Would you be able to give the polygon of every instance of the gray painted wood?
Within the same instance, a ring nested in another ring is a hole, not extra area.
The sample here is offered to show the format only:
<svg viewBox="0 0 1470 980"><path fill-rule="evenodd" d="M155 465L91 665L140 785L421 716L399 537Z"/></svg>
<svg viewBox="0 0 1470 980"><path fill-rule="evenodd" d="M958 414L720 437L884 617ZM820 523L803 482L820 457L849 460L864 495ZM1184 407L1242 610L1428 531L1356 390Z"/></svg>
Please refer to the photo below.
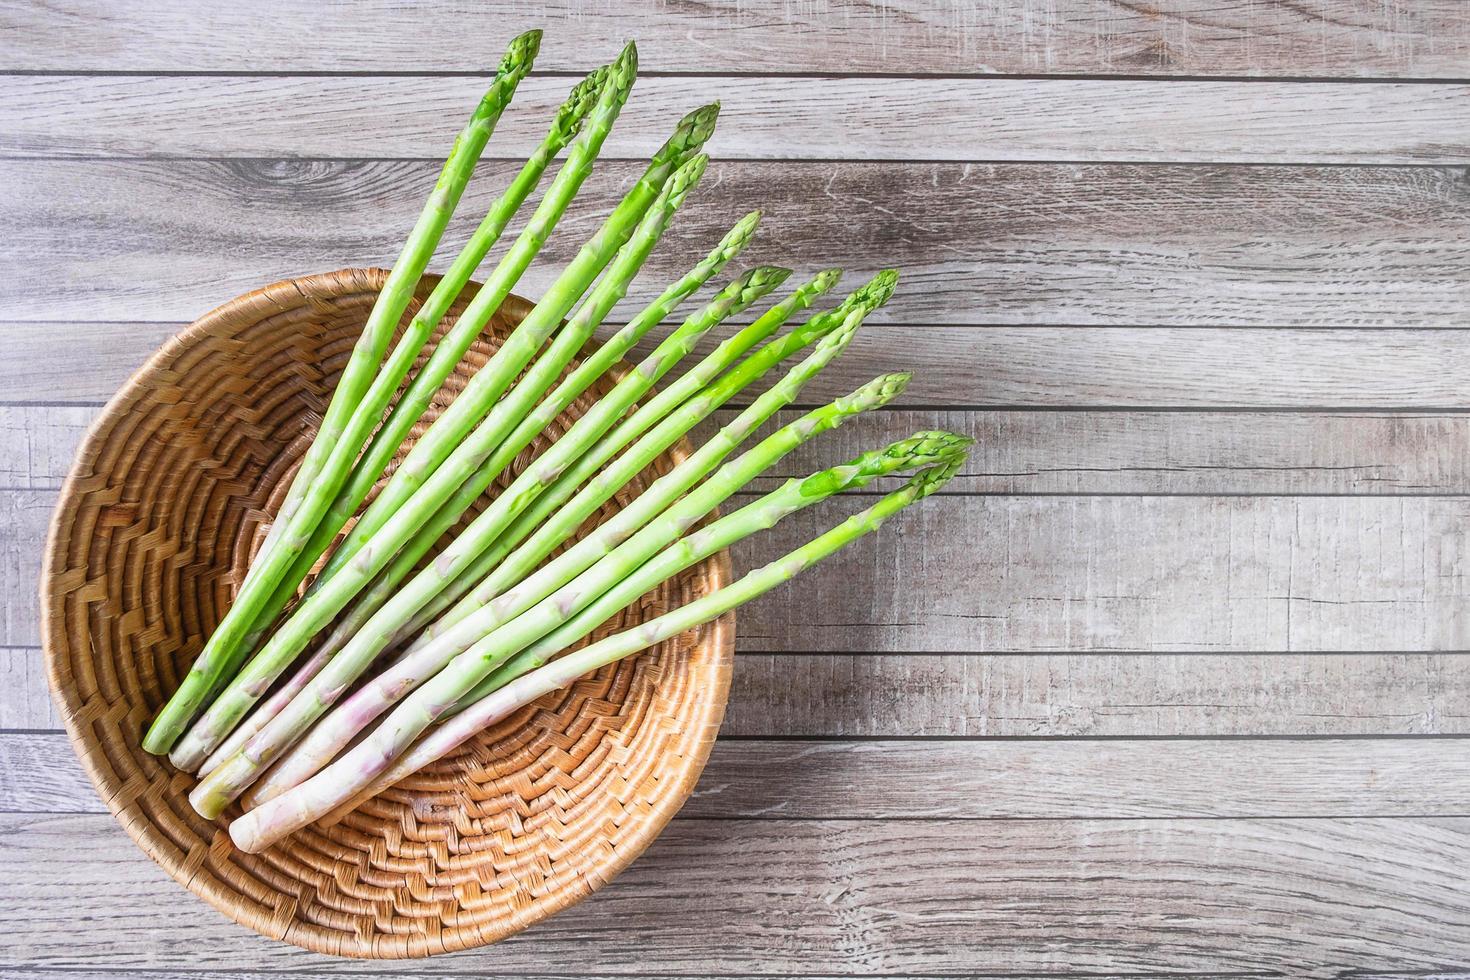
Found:
<svg viewBox="0 0 1470 980"><path fill-rule="evenodd" d="M858 276L895 263L904 267L904 287L879 318L888 323L1335 326L1464 326L1470 301L1465 277L1470 200L1461 168L1155 166L931 163L722 162L717 159L633 289L624 309L656 292L753 206L766 209L764 231L741 261L786 264L806 272L839 263ZM0 161L0 207L13 231L0 240L0 264L28 272L0 283L0 306L7 320L183 321L264 282L350 265L389 264L439 169L429 161L210 160ZM536 296L642 165L613 161L600 168L579 200L578 218L565 225L519 288ZM485 205L509 165L490 163L467 199L466 215ZM443 254L462 245L473 223L466 218L446 235ZM56 236L57 227L76 229L76 238Z"/></svg>
<svg viewBox="0 0 1470 980"><path fill-rule="evenodd" d="M614 5L595 0L526 4L503 0L466 6L442 1L416 4L411 17L390 0L354 4L350 13L287 0L203 9L187 0L117 0L102 7L80 0L8 6L0 33L0 66L48 71L480 71L494 61L507 34L538 25L548 32L539 69L585 71L589 58L609 59L627 38L636 37L646 67L670 72L784 72L798 70L900 74L1102 74L1464 78L1470 53L1470 29L1458 0L1198 0L1143 6L1119 0L1020 0L1001 4L966 0L819 0L807 4L770 0L672 7L657 0L635 0Z"/></svg>
<svg viewBox="0 0 1470 980"><path fill-rule="evenodd" d="M595 934L595 971L640 974L674 973L908 975L916 969L945 974L1158 972L1183 963L1191 972L1273 970L1289 976L1332 976L1340 965L1427 972L1470 956L1470 911L1465 907L1463 869L1470 856L1470 819L1292 819L1239 820L845 821L675 820L655 844L596 897L492 948L439 958L418 972L534 972L552 963L582 967ZM9 872L0 905L6 959L64 968L260 970L298 968L328 972L403 975L403 963L331 961L261 938L183 895L107 815L13 815L0 818L0 857ZM76 920L81 913L92 943L47 923Z"/></svg>
<svg viewBox="0 0 1470 980"><path fill-rule="evenodd" d="M1022 738L1026 739L1460 736L1469 735L1470 653L1333 652L986 654L761 653L742 639L723 735L740 738ZM20 687L1 701L0 729L55 731L61 727L47 697L38 649L10 650L15 666L9 676ZM1418 746L1424 754L1457 750L1436 742Z"/></svg>
<svg viewBox="0 0 1470 980"><path fill-rule="evenodd" d="M34 608L40 539L71 453L100 404L178 324L245 290L292 274L389 261L436 169L432 159L510 30L546 26L544 51L447 241L453 247L569 77L636 35L646 72L585 198L548 254L565 259L681 107L718 95L726 107L711 172L631 298L645 295L751 205L767 208L766 228L743 261L906 268L904 290L808 397L825 398L880 371L912 366L920 374L903 407L862 420L783 464L785 476L924 427L951 427L981 439L965 475L878 540L745 611L726 732L697 795L659 844L598 898L495 950L412 965L414 975L617 976L1159 977L1164 975L1463 976L1470 954L1464 870L1470 635L1464 616L1470 408L1465 178L1470 21L1460 0L1196 0L1159 6L1104 0L667 3L422 3L199 5L179 0L50 0L0 6L0 73L0 106L0 455L0 810L29 811L0 818L0 975L23 977L402 974L402 966L327 961L253 936L191 899L136 851L83 781L44 689ZM817 525L799 522L736 555L746 565ZM533 295L547 284L546 262L523 285Z"/></svg>
<svg viewBox="0 0 1470 980"><path fill-rule="evenodd" d="M1463 528L1470 517L1470 498L942 496L893 518L883 534L862 539L843 552L841 576L807 575L743 607L739 621L740 649L751 652L1069 651L1456 650L1470 649ZM10 517L0 528L0 593L10 598L0 609L0 645L39 644L38 616L33 597L44 532L56 495L50 491L0 491L0 510ZM731 551L738 572L768 562L836 523L865 502L860 496L799 512L765 534L745 539Z"/></svg>
<svg viewBox="0 0 1470 980"><path fill-rule="evenodd" d="M1470 756L1449 743L1445 752L1426 753L1418 741L1403 739L1240 741L1172 740L1134 741L772 741L720 740L692 797L680 812L681 818L766 820L1055 819L1245 817L1463 816L1470 812ZM106 813L60 732L0 735L0 812Z"/></svg>
<svg viewBox="0 0 1470 980"><path fill-rule="evenodd" d="M972 327L877 323L863 326L844 355L803 390L800 403L810 407L847 392L879 374L903 368L915 374L899 405L976 409L1015 407L1063 409L1311 409L1330 416L1333 410L1386 410L1426 415L1470 409L1470 347L1461 331L1429 329L1302 330L1298 329L1089 327ZM0 365L1 402L100 405L175 329L161 325L0 323L0 330L15 358ZM698 346L694 358L706 354L725 333ZM1444 451L1460 451L1462 445L1451 441ZM635 349L635 356L652 348L651 342Z"/></svg>
<svg viewBox="0 0 1470 980"><path fill-rule="evenodd" d="M1257 163L1456 163L1470 152L1470 89L1456 85L978 79L913 79L897 84L887 78L702 76L642 79L603 152L603 159L647 157L661 144L674 120L696 105L721 101L720 130L709 146L722 159L787 159L1232 162ZM52 76L18 77L0 91L0 113L11 125L0 137L2 156L336 157L441 159L447 148L445 125L478 99L486 80L473 77L308 77ZM527 79L496 131L486 155L520 160L535 147L572 81L560 77Z"/></svg>
<svg viewBox="0 0 1470 980"><path fill-rule="evenodd" d="M948 429L976 439L965 468L940 493L1196 494L1284 494L1397 495L1470 493L1470 457L1458 449L1470 444L1470 416L1315 412L1048 411L897 408L858 417L818 442L800 448L749 486L769 490L780 480L805 473L921 430ZM100 410L92 405L0 405L0 489L59 489L88 425ZM58 368L73 364L77 377L107 365L58 357ZM723 409L694 436L700 439L736 414L737 409ZM795 420L799 411L779 412L771 427ZM84 389L88 381L81 377L74 387Z"/></svg>

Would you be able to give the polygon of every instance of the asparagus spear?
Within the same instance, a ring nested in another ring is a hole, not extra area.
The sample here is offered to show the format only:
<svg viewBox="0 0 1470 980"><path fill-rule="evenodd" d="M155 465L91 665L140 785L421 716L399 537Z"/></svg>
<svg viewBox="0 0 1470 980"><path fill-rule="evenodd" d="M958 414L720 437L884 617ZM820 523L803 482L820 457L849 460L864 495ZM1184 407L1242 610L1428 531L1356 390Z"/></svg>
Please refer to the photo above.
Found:
<svg viewBox="0 0 1470 980"><path fill-rule="evenodd" d="M636 78L636 49L630 43L602 75L595 92L596 101L584 114L580 137L529 221L486 282L429 358L372 441L293 565L255 621L242 655L254 651L272 623L294 596L299 585L376 482L450 371L458 364L465 350L482 332L541 247L588 176ZM478 411L462 424L465 429L475 423L525 362L514 363L539 327L517 330L507 344L512 350L504 357L497 355L475 376L480 385L491 389L472 406L469 398L458 412ZM631 226L650 202L648 180L662 183L685 144L682 138L707 122L691 123L688 117L651 163L622 216ZM448 437L435 444L433 459L424 460L430 447L419 447L418 465L431 469L442 461ZM563 316L596 274L594 269L581 282L581 289L566 297L556 316ZM314 582L314 588L340 566L330 561ZM374 523L390 508L385 501L369 512ZM391 481L384 493L390 496L404 490L403 481Z"/></svg>
<svg viewBox="0 0 1470 980"><path fill-rule="evenodd" d="M798 311L804 309L838 282L840 270L824 270L742 330L718 346L715 351L642 406L582 455L529 505L476 561L442 590L401 629L395 640L416 634L497 568L511 552L624 447L665 417ZM642 460L626 477L612 484L605 496L582 500L580 517L568 517L568 526L573 529L692 426L695 420L657 445L640 441L634 456ZM820 327L804 326L800 339L789 338L779 349L794 351L841 319L829 314ZM535 557L525 556L527 571L560 543L558 539ZM628 457L616 464L619 472L628 471ZM784 353L770 361L784 360Z"/></svg>
<svg viewBox="0 0 1470 980"><path fill-rule="evenodd" d="M681 571L759 530L768 528L793 513L836 494L862 488L878 477L904 470L925 469L965 456L974 439L945 431L925 431L893 443L883 449L867 452L847 463L804 478L794 478L750 504L679 540L558 627L523 649L463 698L454 710L464 709L523 673L538 668L588 635L638 598ZM511 626L519 629L523 617L519 617ZM508 636L500 642L514 642Z"/></svg>
<svg viewBox="0 0 1470 980"><path fill-rule="evenodd" d="M676 212L703 173L708 158L697 154L670 178L590 296L510 394L500 402L434 474L422 493L412 496L401 510L430 518L446 496L453 493L503 440L505 429L517 423L548 388L624 293ZM174 750L171 758L181 769L198 767L325 623L389 561L418 527L389 522L345 574L339 575L343 587L334 591L338 599L316 601L332 589L314 592L269 641L249 667L227 687ZM506 465L523 446L496 454Z"/></svg>
<svg viewBox="0 0 1470 980"><path fill-rule="evenodd" d="M237 819L230 827L231 837L241 850L257 853L293 831L389 785L444 755L484 728L545 693L566 686L580 676L715 619L739 605L774 588L858 538L877 530L889 518L914 502L934 492L958 470L962 457L918 473L908 484L787 555L742 577L738 581L634 628L606 638L518 678L434 730L411 750L404 752L405 737L397 727L384 723L367 739L305 783ZM429 702L428 685L413 696Z"/></svg>
<svg viewBox="0 0 1470 980"><path fill-rule="evenodd" d="M336 468L349 466L360 450L362 441L352 442L348 430L396 328L499 117L539 49L540 31L531 31L513 40L493 84L456 140L436 184L383 287L333 395L318 432L291 485L266 545L229 609L179 687L154 720L142 743L153 754L167 753L227 669L237 661L237 647L254 626L263 608L318 524L346 474Z"/></svg>
<svg viewBox="0 0 1470 980"><path fill-rule="evenodd" d="M603 398L487 508L433 562L375 612L317 678L310 682L299 696L247 742L242 751L208 774L190 797L198 812L212 817L248 786L262 767L272 761L373 662L409 616L457 574L499 533L519 502L528 500L546 484L543 468L564 466L577 452L579 446L601 434L714 324L780 283L789 270L760 268L738 279L701 312L689 320ZM522 447L509 447L506 462Z"/></svg>
<svg viewBox="0 0 1470 980"><path fill-rule="evenodd" d="M435 641L399 661L373 679L308 733L288 759L272 775L272 787L282 789L318 770L359 731L415 688L444 692L436 673L442 670L457 677L470 677L464 689L452 693L445 709L499 664L498 658L476 654L480 640L511 622L542 625L559 612L564 618L597 597L677 537L735 491L793 449L856 414L881 406L903 391L908 375L886 375L781 429L711 475L699 488L668 506L660 484L679 485L672 473L653 485L631 505L536 574L471 615ZM841 349L862 317L854 312L851 323L822 343L824 348ZM722 429L707 445L729 442ZM495 648L506 656L518 651L509 644ZM263 787L256 799L266 799Z"/></svg>
<svg viewBox="0 0 1470 980"><path fill-rule="evenodd" d="M657 195L668 175L693 156L711 133L717 108L713 106L698 110L682 120L673 137L659 151L640 180L606 220L598 233L591 238L487 365L474 376L463 391L418 442L331 557L315 587L322 588L461 443L467 431L490 412L521 367L536 354L545 339L626 237Z"/></svg>
<svg viewBox="0 0 1470 980"><path fill-rule="evenodd" d="M471 305L434 348L425 366L417 373L382 424L302 551L241 646L246 654L257 648L266 630L296 593L298 586L365 498L441 385L518 280L586 177L613 117L605 113L595 117L587 137L568 159L532 218ZM387 378L397 378L365 416L374 422L429 336L541 178L550 162L579 132L604 91L612 66L603 66L577 84L557 112L548 133L501 196L493 202L478 229L411 322L374 388L381 394ZM406 356L408 365L399 370L393 362ZM271 533L284 525L277 520Z"/></svg>
<svg viewBox="0 0 1470 980"><path fill-rule="evenodd" d="M468 506L466 491L478 488L482 474L476 474L400 552L374 582L357 599L327 637L284 685L259 704L230 734L199 768L206 774L239 750L263 725L282 710L390 597L400 582ZM717 246L705 257L589 357L523 422L506 442L518 446L548 426L572 399L589 387L676 306L714 276L750 242L761 217L758 211L747 214L728 231ZM481 470L499 472L500 462L492 457Z"/></svg>
<svg viewBox="0 0 1470 980"><path fill-rule="evenodd" d="M761 349L704 391L681 405L676 413L667 416L613 464L593 478L555 517L542 525L547 509L535 507L521 518L484 557L497 558L467 596L429 628L409 649L414 651L524 578L604 503L686 432L779 362L830 331L857 310L865 316L888 301L897 282L897 273L886 269L854 293L833 311L813 317L800 327ZM600 445L552 487L565 500L609 455L648 424L637 412L604 441L615 444L606 453ZM761 413L750 417L751 432L783 405L779 385L761 405ZM657 418L660 396L646 406L650 418ZM516 548L530 534L530 539Z"/></svg>

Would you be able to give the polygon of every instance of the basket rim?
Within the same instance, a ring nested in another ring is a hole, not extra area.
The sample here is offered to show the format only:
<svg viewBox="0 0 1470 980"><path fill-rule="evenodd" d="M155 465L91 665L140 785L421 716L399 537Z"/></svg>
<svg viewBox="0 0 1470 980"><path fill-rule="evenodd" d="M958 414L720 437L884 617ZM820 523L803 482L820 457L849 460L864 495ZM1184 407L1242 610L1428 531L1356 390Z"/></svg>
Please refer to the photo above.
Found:
<svg viewBox="0 0 1470 980"><path fill-rule="evenodd" d="M335 958L410 959L491 945L576 904L614 879L656 839L692 792L705 767L725 712L732 675L735 634L734 610L706 626L703 644L714 649L716 682L688 725L709 732L670 776L671 796L679 805L656 808L638 823L630 838L583 873L590 886L576 895L542 897L488 928L472 923L445 929L436 935L373 934L352 936L293 918L286 922L218 885L213 876L197 874L200 861L213 846L206 841L188 850L158 846L156 825L147 819L127 819L130 806L108 791L114 775L103 767L101 743L78 718L73 688L63 671L61 651L73 646L60 607L63 595L52 587L66 561L66 545L83 492L77 485L118 419L137 403L146 390L143 381L156 375L189 347L242 315L257 319L298 307L312 299L379 291L390 271L379 267L350 267L293 277L259 287L219 305L173 334L128 377L88 426L60 488L45 538L39 582L41 644L49 692L63 723L69 743L101 800L139 849L179 883L228 918L267 937ZM711 579L717 589L734 577L728 550L712 557ZM499 308L519 322L535 304L510 292ZM687 438L670 449L689 453ZM631 367L622 361L613 370Z"/></svg>

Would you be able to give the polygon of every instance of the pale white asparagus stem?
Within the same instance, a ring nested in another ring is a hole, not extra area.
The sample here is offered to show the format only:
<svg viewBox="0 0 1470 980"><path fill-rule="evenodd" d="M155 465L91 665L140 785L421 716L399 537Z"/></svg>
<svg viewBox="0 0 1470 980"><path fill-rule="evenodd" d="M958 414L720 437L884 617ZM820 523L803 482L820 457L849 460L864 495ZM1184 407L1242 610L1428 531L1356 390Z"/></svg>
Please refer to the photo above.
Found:
<svg viewBox="0 0 1470 980"><path fill-rule="evenodd" d="M656 482L639 500L650 499L653 504L639 509L638 502L603 525L537 574L470 616L434 642L388 667L317 724L293 751L290 765L274 774L275 789L316 772L368 724L407 695L405 704L424 705L416 689L431 690L430 700L444 694L436 673L452 669L457 677L478 671L465 690L498 665L498 661L479 654L486 637L502 628L533 629L559 614L568 615L612 586L617 577L637 567L720 504L728 496L799 445L859 414L887 403L904 389L908 376L888 374L782 428L711 475L702 485L684 497L670 500ZM821 346L835 352L845 345L862 316L856 311L848 324ZM514 654L518 647L498 644L496 656ZM727 443L733 436L717 434L710 442Z"/></svg>
<svg viewBox="0 0 1470 980"><path fill-rule="evenodd" d="M353 638L375 612L393 595L399 584L483 490L484 473L497 474L503 467L499 450L484 466L404 548L365 591L359 595L327 636L280 689L258 704L198 770L206 775L238 751L277 714L321 671L325 664ZM759 223L760 213L753 210L732 227L714 249L577 367L520 425L505 442L513 447L522 445L552 422L576 396L585 391L674 309L720 271L748 245Z"/></svg>
<svg viewBox="0 0 1470 980"><path fill-rule="evenodd" d="M434 560L376 610L317 678L234 757L213 772L195 792L213 808L220 800L243 791L259 773L302 735L311 722L329 707L392 641L410 616L467 567L528 501L547 485L546 473L558 472L629 409L668 370L694 346L705 332L782 282L790 270L759 266L726 287L703 309L688 319L633 371L626 375L482 512ZM251 799L263 799L273 785L262 785Z"/></svg>
<svg viewBox="0 0 1470 980"><path fill-rule="evenodd" d="M958 470L961 459L918 473L908 484L776 561L746 574L735 582L635 628L612 635L516 679L422 737L407 736L412 747L386 753L372 736L307 782L237 819L229 829L236 846L250 853L260 852L286 835L386 787L451 752L470 737L546 693L567 686L581 676L709 622L781 584L855 540L874 531L902 509L933 492ZM402 743L405 735L390 730L382 742Z"/></svg>
<svg viewBox="0 0 1470 980"><path fill-rule="evenodd" d="M417 494L407 500L401 512L431 516L503 443L506 431L521 422L624 294L683 201L702 176L707 158L699 154L674 173L611 262L611 266L584 303L518 383L449 457ZM394 516L359 554L358 558L322 590L312 593L263 648L254 662L222 693L170 755L181 768L199 766L325 624L369 582L419 528ZM217 781L207 777L194 792L205 816L215 816ZM499 455L507 464L520 446Z"/></svg>

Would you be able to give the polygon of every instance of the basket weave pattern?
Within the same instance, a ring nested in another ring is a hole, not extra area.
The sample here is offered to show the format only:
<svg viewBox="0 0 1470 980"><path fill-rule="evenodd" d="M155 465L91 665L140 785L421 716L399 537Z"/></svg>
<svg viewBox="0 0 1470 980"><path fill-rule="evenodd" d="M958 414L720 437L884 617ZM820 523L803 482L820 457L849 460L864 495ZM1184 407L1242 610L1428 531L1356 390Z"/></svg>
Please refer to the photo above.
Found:
<svg viewBox="0 0 1470 980"><path fill-rule="evenodd" d="M572 904L615 875L652 840L688 795L702 768L723 714L731 667L733 620L728 618L598 672L539 700L332 826L308 826L259 856L235 850L223 826L197 816L186 800L195 779L140 749L141 735L225 611L323 411L386 274L380 270L348 270L275 284L230 302L171 340L114 398L90 432L64 488L52 525L41 586L47 675L74 746L101 796L143 850L182 883L233 919L272 937L325 953L365 957L419 956L494 942ZM598 636L676 606L729 581L729 561L723 554L689 570L604 626ZM429 415L437 416L529 307L513 296L440 393ZM576 402L501 478L502 486L611 385L605 380ZM589 527L647 486L647 472L589 523ZM655 476L689 451L683 443L650 469ZM423 284L407 316L416 309L433 280Z"/></svg>

